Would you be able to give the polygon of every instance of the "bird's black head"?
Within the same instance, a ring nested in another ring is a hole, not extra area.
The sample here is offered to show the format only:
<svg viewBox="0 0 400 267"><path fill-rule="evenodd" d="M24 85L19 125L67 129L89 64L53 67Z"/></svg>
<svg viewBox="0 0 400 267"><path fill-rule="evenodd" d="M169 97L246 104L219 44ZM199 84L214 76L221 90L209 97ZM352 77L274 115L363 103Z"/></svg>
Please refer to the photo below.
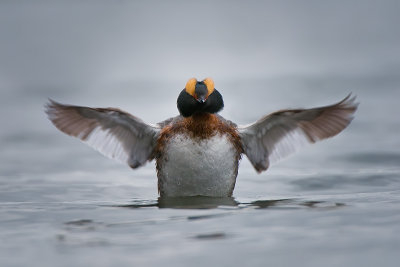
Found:
<svg viewBox="0 0 400 267"><path fill-rule="evenodd" d="M182 90L177 100L177 106L179 111L182 116L187 117L191 116L196 113L216 113L220 111L224 106L223 100L221 95L214 87L214 81L210 78L205 79L202 81L197 81L194 77L186 83L185 89Z"/></svg>

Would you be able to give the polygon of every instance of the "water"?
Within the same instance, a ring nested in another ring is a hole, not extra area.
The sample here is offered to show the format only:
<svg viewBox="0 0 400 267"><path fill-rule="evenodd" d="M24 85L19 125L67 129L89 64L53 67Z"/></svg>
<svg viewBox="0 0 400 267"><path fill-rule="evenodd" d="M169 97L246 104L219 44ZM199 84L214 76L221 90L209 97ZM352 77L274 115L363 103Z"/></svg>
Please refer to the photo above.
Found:
<svg viewBox="0 0 400 267"><path fill-rule="evenodd" d="M170 16L175 8L186 19L192 6L177 3L165 6L120 2L116 4L67 3L62 1L56 4L44 1L34 5L29 2L17 4L5 1L0 4L2 41L0 68L1 85L0 111L1 117L0 144L0 266L303 266L397 266L400 259L400 124L397 107L400 97L398 19L395 2L346 6L345 2L324 6L314 3L297 5L297 12L288 11L286 4L233 5L226 13L224 4L214 5L210 16L221 18L212 22L180 24L179 16ZM336 137L306 148L258 176L244 156L241 162L233 198L194 198L158 199L154 162L135 170L105 158L76 140L59 133L46 119L42 108L48 96L62 102L94 106L115 106L128 111L146 121L154 123L177 114L176 99L186 80L195 74L199 77L212 76L225 101L223 116L241 124L249 123L274 110L291 107L310 107L334 103L351 91L357 95L360 106L350 127ZM183 33L192 26L214 41L203 43L198 34L192 39ZM258 13L239 24L236 19L244 11ZM235 36L228 35L227 30L234 31Z"/></svg>

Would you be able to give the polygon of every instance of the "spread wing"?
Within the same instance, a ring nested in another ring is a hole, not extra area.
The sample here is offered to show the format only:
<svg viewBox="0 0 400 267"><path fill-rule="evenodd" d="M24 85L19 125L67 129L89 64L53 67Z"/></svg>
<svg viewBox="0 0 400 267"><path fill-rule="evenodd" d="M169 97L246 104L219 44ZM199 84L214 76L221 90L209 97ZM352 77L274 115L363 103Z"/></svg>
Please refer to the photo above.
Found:
<svg viewBox="0 0 400 267"><path fill-rule="evenodd" d="M338 103L333 105L323 107L308 109L302 109L284 110L272 113L262 118L256 122L250 125L238 128L244 151L257 172L265 171L269 166L270 162L274 162L294 152L300 147L308 143L313 143L336 135L349 125L358 106L355 102L355 97L348 96Z"/></svg>
<svg viewBox="0 0 400 267"><path fill-rule="evenodd" d="M147 124L138 118L118 109L110 108L93 108L60 104L50 99L45 111L52 123L61 131L67 134L78 138L106 156L116 159L127 164L133 168L139 167L147 161L152 159L152 153L156 144L156 140L160 130L159 126L154 126Z"/></svg>

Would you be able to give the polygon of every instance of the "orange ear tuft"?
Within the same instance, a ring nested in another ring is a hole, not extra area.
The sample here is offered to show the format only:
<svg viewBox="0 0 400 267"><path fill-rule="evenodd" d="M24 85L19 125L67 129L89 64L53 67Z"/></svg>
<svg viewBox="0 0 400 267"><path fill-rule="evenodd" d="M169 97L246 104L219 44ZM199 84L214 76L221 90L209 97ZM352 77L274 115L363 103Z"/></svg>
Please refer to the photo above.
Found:
<svg viewBox="0 0 400 267"><path fill-rule="evenodd" d="M206 86L208 91L208 95L210 95L214 90L214 82L211 78L207 78L203 80L203 81Z"/></svg>
<svg viewBox="0 0 400 267"><path fill-rule="evenodd" d="M195 88L197 81L197 79L195 78L191 78L191 80L190 78L186 84L185 88L186 92L194 97L195 92Z"/></svg>

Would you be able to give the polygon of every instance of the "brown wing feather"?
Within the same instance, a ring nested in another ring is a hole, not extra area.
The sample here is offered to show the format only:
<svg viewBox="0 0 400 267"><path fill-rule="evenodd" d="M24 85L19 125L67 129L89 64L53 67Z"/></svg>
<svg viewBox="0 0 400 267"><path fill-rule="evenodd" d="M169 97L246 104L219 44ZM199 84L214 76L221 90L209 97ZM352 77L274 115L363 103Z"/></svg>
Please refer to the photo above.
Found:
<svg viewBox="0 0 400 267"><path fill-rule="evenodd" d="M93 108L60 104L51 99L46 106L46 113L53 124L61 131L67 134L78 138L102 153L107 156L129 164L133 168L143 165L148 160L152 160L152 154L160 128L145 123L139 119L123 111L113 108Z"/></svg>
<svg viewBox="0 0 400 267"><path fill-rule="evenodd" d="M313 143L336 135L349 125L358 106L355 102L355 97L348 95L345 99L333 105L310 109L303 109L283 110L267 115L256 122L248 126L238 128L242 141L245 153L255 168L259 172L264 171L269 167L270 161L275 161L293 152L305 143Z"/></svg>

